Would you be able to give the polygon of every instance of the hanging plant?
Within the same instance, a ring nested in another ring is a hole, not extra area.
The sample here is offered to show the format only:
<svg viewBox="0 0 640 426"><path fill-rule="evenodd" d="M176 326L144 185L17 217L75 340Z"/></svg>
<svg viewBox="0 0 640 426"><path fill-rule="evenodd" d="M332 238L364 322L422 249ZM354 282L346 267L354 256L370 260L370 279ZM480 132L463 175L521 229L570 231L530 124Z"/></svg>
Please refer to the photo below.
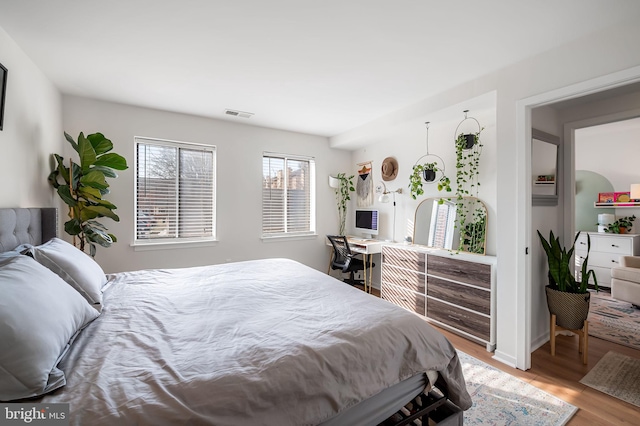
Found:
<svg viewBox="0 0 640 426"><path fill-rule="evenodd" d="M417 197L424 194L423 185L423 179L427 182L434 182L439 171L442 175L437 184L438 191L444 190L448 192L452 191L450 179L444 174L444 169L439 167L437 162L431 162L433 163L414 164L410 178L410 182L409 186L412 198L417 200Z"/></svg>
<svg viewBox="0 0 640 426"><path fill-rule="evenodd" d="M480 158L483 146L480 140L480 135L483 129L475 118L467 117L468 110L464 110L465 118L461 121L456 130L455 148L456 158L456 194L457 198L456 225L460 232L460 247L466 247L465 251L477 252L475 247L479 243L472 243L471 235L482 236L481 243L484 248L484 230L478 229L475 224L484 223L485 218L478 215L484 215L484 211L473 210L469 203L463 202L465 196L472 196L477 197L480 186L479 176ZM474 133L457 133L460 127L466 120L474 120L478 127L478 131Z"/></svg>
<svg viewBox="0 0 640 426"><path fill-rule="evenodd" d="M350 199L350 193L355 191L354 185L353 183L354 175L349 176L347 177L345 173L340 173L334 178L339 181L338 185L335 189L336 198L339 220L339 235L344 235L346 221L347 203Z"/></svg>
<svg viewBox="0 0 640 426"><path fill-rule="evenodd" d="M423 185L423 179L425 183L434 183L437 179L437 185L438 191L446 190L447 192L451 192L451 180L446 176L445 171L444 162L441 157L434 154L429 154L428 143L428 136L429 122L426 122L427 133L426 142L427 154L419 158L414 165L410 177L409 187L412 198L415 199L419 196L424 194ZM423 163L419 164L422 159L427 157L432 157L436 159L436 161ZM438 180L437 176L438 174L442 174ZM442 166L439 165L438 160L442 163Z"/></svg>

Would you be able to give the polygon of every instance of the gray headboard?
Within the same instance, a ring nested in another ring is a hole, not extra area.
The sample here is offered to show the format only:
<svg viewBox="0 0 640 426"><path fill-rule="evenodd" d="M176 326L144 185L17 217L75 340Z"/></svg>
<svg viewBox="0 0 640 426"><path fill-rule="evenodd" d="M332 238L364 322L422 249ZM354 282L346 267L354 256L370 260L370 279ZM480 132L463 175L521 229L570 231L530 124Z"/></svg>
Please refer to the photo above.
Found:
<svg viewBox="0 0 640 426"><path fill-rule="evenodd" d="M52 238L57 236L57 208L0 208L0 252L8 251L12 250L21 244L29 243L33 245L38 245Z"/></svg>

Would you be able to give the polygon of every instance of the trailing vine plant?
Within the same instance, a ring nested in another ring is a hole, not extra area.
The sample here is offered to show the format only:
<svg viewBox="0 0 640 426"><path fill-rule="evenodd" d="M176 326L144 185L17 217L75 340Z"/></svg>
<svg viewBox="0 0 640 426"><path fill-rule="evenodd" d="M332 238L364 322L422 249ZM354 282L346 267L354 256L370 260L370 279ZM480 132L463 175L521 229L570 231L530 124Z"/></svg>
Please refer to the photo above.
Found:
<svg viewBox="0 0 640 426"><path fill-rule="evenodd" d="M339 221L339 235L344 235L346 221L347 203L350 199L350 193L355 191L353 180L355 175L348 176L344 173L339 173L336 177L339 181L339 185L335 190Z"/></svg>
<svg viewBox="0 0 640 426"><path fill-rule="evenodd" d="M441 171L442 175L437 184L438 191L444 191L450 192L452 191L450 179L444 174L444 170L439 167L437 162L429 163L417 164L413 166L413 170L410 178L410 182L409 186L412 198L415 199L419 196L424 194L423 185L423 180L425 172L432 171L435 175Z"/></svg>
<svg viewBox="0 0 640 426"><path fill-rule="evenodd" d="M441 176L438 181L437 186L438 191L444 191L451 192L451 180L446 176L445 171L444 160L435 154L429 154L428 139L429 122L425 122L427 131L426 138L426 148L427 154L419 158L416 162L413 167L409 185L410 193L413 199L417 199L417 197L424 194L423 185L423 178L426 183L430 183L436 180L438 174L440 172ZM426 162L419 164L420 160L427 157L433 157L438 159L442 162L442 166L440 166L437 160L433 162ZM442 204L445 200L440 198L439 203Z"/></svg>
<svg viewBox="0 0 640 426"><path fill-rule="evenodd" d="M456 160L456 195L457 199L456 226L459 230L460 236L459 249L479 254L484 252L485 228L486 219L484 209L472 205L468 202L464 202L464 196L470 196L477 197L480 187L479 174L480 158L483 146L480 140L480 134L484 128L479 127L479 132L466 134L460 133L455 140Z"/></svg>

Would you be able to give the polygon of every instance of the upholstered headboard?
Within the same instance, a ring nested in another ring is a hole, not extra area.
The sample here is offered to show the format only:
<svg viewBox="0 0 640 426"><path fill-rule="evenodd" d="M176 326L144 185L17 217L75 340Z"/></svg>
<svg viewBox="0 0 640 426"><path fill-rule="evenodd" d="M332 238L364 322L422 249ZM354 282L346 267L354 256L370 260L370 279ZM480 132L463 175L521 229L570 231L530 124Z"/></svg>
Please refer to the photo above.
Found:
<svg viewBox="0 0 640 426"><path fill-rule="evenodd" d="M0 208L0 252L8 251L12 250L21 244L28 243L34 245L38 245L49 240L57 235L57 208Z"/></svg>

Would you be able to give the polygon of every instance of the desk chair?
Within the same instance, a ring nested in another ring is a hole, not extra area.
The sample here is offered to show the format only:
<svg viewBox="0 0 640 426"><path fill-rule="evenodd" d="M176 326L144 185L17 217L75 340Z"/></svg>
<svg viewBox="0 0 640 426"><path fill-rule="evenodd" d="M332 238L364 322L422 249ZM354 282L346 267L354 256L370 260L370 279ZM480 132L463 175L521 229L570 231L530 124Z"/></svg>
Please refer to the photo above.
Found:
<svg viewBox="0 0 640 426"><path fill-rule="evenodd" d="M344 273L350 273L349 278L342 280L351 285L365 285L364 280L355 280L355 272L364 270L365 266L363 260L354 257L358 254L352 252L346 237L344 236L337 236L327 235L327 237L331 243L333 248L333 256L331 262L331 269L336 270L340 270Z"/></svg>

